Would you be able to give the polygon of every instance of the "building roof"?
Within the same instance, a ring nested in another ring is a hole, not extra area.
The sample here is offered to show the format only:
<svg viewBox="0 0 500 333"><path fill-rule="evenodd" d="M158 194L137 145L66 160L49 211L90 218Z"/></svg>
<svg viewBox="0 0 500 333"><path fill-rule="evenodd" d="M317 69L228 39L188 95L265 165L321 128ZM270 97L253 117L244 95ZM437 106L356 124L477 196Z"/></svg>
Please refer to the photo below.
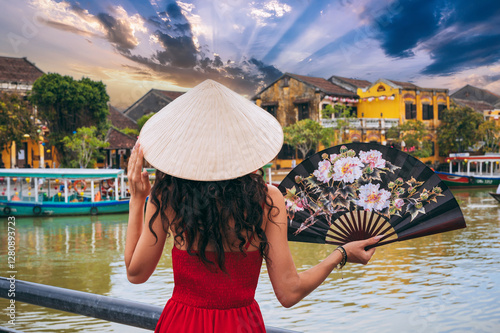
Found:
<svg viewBox="0 0 500 333"><path fill-rule="evenodd" d="M153 92L158 93L166 97L172 101L183 94L184 94L184 92L174 91L168 91L164 90L152 89Z"/></svg>
<svg viewBox="0 0 500 333"><path fill-rule="evenodd" d="M120 111L113 106L109 104L109 114L108 118L109 118L113 127L120 129L130 128L133 129L137 129L138 127L137 123L131 118Z"/></svg>
<svg viewBox="0 0 500 333"><path fill-rule="evenodd" d="M483 101L471 100L455 98L452 98L453 101L460 106L465 106L469 107L477 112L484 113L482 112L486 111L494 110L496 108L491 104Z"/></svg>
<svg viewBox="0 0 500 333"><path fill-rule="evenodd" d="M287 75L295 79L318 88L323 92L330 95L345 96L353 97L357 96L356 93L352 92L323 78L313 77L294 74L288 73L283 74Z"/></svg>
<svg viewBox="0 0 500 333"><path fill-rule="evenodd" d="M416 90L420 90L423 89L414 84L409 82L405 82L392 80L387 80L403 88L404 89Z"/></svg>
<svg viewBox="0 0 500 333"><path fill-rule="evenodd" d="M378 79L378 80L368 87L362 90L366 91L370 88L380 83L384 83L387 84L392 87L397 89L412 90L440 92L443 92L448 93L448 89L442 88L426 88L418 86L410 82L406 82L393 80L383 79Z"/></svg>
<svg viewBox="0 0 500 333"><path fill-rule="evenodd" d="M20 58L6 57L0 56L0 82L24 83L32 85L35 81L37 79L45 73L39 69L32 63L27 60L27 58Z"/></svg>
<svg viewBox="0 0 500 333"><path fill-rule="evenodd" d="M132 119L137 120L141 117L147 113L154 112L158 112L162 108L167 105L175 99L185 93L184 92L172 91L168 91L156 89L151 89L123 112L123 113ZM147 108L148 112L144 113L144 108L146 101L148 97L152 97L157 99L156 105Z"/></svg>
<svg viewBox="0 0 500 333"><path fill-rule="evenodd" d="M136 142L137 138L127 135L112 127L108 130L108 132L106 136L106 142L109 142L110 145L106 148L104 148L110 150L115 149L132 149L134 146Z"/></svg>
<svg viewBox="0 0 500 333"><path fill-rule="evenodd" d="M350 91L323 78L314 77L295 74L289 73L284 73L284 74L254 95L250 100L255 100L259 98L261 93L265 91L279 81L286 77L290 77L307 84L313 87L318 89L322 92L328 95L340 96L345 97L359 97L356 93Z"/></svg>
<svg viewBox="0 0 500 333"><path fill-rule="evenodd" d="M348 78L337 76L332 76L327 80L335 84L339 85L348 90L355 92L357 91L357 88L365 88L369 86L371 86L372 83L366 80L350 78Z"/></svg>
<svg viewBox="0 0 500 333"><path fill-rule="evenodd" d="M493 105L500 102L500 96L485 89L478 88L471 85L467 85L450 95L450 97L464 100L477 101L482 101Z"/></svg>

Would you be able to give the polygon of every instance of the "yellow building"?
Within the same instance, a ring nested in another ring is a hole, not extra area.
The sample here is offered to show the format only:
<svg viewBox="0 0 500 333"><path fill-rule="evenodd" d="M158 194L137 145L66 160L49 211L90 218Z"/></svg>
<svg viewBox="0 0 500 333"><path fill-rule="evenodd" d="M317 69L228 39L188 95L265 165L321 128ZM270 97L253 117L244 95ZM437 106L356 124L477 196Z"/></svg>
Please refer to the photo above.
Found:
<svg viewBox="0 0 500 333"><path fill-rule="evenodd" d="M422 88L411 83L380 79L365 89L358 88L357 93L360 99L358 105L358 118L361 123L359 129L350 134L353 141L388 143L385 136L387 129L411 119L422 121L429 131L429 135L426 139L433 143L433 156L423 159L424 162L439 163L439 153L437 145L436 130L440 123L441 112L449 106L449 100L448 89Z"/></svg>

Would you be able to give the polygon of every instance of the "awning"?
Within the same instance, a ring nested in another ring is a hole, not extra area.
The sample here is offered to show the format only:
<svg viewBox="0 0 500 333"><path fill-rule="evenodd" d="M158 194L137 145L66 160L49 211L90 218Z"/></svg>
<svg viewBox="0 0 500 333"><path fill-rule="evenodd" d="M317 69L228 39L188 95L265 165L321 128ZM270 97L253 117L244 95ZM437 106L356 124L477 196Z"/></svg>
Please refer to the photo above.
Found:
<svg viewBox="0 0 500 333"><path fill-rule="evenodd" d="M16 177L39 178L58 178L69 179L78 178L82 179L99 178L115 178L122 174L125 171L121 169L89 169L67 168L40 169L34 168L32 169L0 169L0 177Z"/></svg>

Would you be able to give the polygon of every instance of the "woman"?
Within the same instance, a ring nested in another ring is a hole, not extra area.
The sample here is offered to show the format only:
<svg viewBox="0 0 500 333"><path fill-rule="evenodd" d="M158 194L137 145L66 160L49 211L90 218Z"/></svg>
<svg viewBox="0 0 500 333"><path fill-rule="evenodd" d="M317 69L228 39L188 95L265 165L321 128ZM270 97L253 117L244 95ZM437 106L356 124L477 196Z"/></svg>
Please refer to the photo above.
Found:
<svg viewBox="0 0 500 333"><path fill-rule="evenodd" d="M184 94L155 115L145 124L129 162L130 209L125 254L128 279L133 283L143 283L152 275L161 256L166 238L171 235L174 240L172 255L175 285L172 298L167 302L155 332L265 332L262 316L254 297L263 257L277 298L284 307L292 307L321 284L335 267L346 262L367 264L375 250L364 250L368 245L375 244L381 237L349 243L335 250L323 261L309 270L298 273L293 262L287 240L287 219L284 198L278 189L263 182L262 177L252 173L277 155L282 145L283 136L281 127L274 117L247 100L218 83L208 80ZM152 190L146 172L142 172L143 157L158 170L155 183ZM144 218L144 206L148 194L150 198Z"/></svg>

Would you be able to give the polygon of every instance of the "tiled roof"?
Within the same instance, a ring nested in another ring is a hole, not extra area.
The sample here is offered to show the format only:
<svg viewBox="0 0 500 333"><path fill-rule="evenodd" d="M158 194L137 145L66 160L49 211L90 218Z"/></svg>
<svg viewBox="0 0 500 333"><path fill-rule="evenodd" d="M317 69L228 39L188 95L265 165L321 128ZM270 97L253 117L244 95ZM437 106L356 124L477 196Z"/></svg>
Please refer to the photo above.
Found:
<svg viewBox="0 0 500 333"><path fill-rule="evenodd" d="M387 80L403 88L404 89L420 90L422 89L418 86L414 84L409 82L405 82L392 80Z"/></svg>
<svg viewBox="0 0 500 333"><path fill-rule="evenodd" d="M0 82L10 82L31 84L35 83L33 82L45 73L43 72L25 58L21 58L5 57L0 56Z"/></svg>
<svg viewBox="0 0 500 333"><path fill-rule="evenodd" d="M330 78L335 78L339 80L349 84L358 88L365 88L371 85L372 83L366 80L358 79L348 78L337 76L333 76Z"/></svg>
<svg viewBox="0 0 500 333"><path fill-rule="evenodd" d="M137 139L134 137L125 134L121 132L114 128L110 128L106 136L106 142L109 142L110 145L106 148L104 149L131 149L133 148L135 144Z"/></svg>
<svg viewBox="0 0 500 333"><path fill-rule="evenodd" d="M491 104L495 104L500 102L500 96L485 89L483 89L469 85L467 85L450 95L450 97L466 100L475 101L482 101Z"/></svg>
<svg viewBox="0 0 500 333"><path fill-rule="evenodd" d="M183 94L184 94L184 92L174 91L168 91L164 90L152 89L152 91L159 93L170 99L172 101Z"/></svg>
<svg viewBox="0 0 500 333"><path fill-rule="evenodd" d="M137 123L132 119L111 105L109 105L109 118L113 126L119 129L131 128L132 129L137 129L138 127Z"/></svg>
<svg viewBox="0 0 500 333"><path fill-rule="evenodd" d="M492 104L482 101L469 100L456 98L452 98L453 101L457 104L461 106L465 106L469 107L478 112L484 113L483 112L483 111L492 110L496 109L495 108Z"/></svg>
<svg viewBox="0 0 500 333"><path fill-rule="evenodd" d="M284 75L287 75L298 80L318 88L325 93L330 95L345 96L354 97L358 95L341 87L332 83L324 78L305 76L294 74L287 73Z"/></svg>

